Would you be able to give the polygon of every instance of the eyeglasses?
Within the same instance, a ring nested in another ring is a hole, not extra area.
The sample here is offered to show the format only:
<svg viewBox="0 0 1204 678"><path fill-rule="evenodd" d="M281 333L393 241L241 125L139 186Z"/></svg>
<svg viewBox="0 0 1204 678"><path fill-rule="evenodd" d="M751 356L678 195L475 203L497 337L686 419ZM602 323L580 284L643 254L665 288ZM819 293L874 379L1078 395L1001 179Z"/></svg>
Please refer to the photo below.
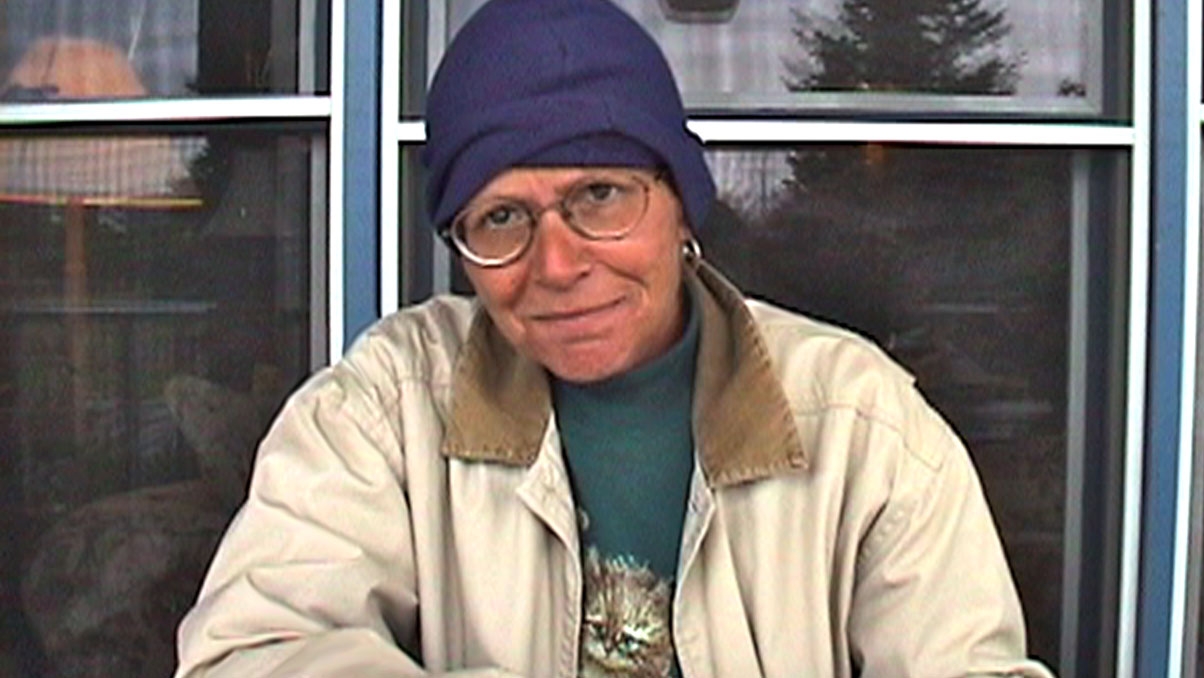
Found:
<svg viewBox="0 0 1204 678"><path fill-rule="evenodd" d="M559 200L547 206L539 207L523 201L506 198L496 198L466 207L440 235L472 263L484 267L502 267L522 257L534 239L535 229L545 212L555 209L572 230L587 240L617 240L628 236L641 221L649 205L650 184L660 180L663 174L659 171L648 179L631 173L615 171L598 171L590 174L572 185Z"/></svg>

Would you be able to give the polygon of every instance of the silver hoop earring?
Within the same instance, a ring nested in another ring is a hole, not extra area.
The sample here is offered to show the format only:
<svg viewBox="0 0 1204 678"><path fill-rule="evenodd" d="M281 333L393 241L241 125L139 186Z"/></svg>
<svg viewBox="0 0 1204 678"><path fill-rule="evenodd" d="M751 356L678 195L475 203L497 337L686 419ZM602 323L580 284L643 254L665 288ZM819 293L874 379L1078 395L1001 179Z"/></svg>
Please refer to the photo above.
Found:
<svg viewBox="0 0 1204 678"><path fill-rule="evenodd" d="M691 266L695 266L702 260L702 249L700 244L696 238L692 237L682 243L683 260Z"/></svg>

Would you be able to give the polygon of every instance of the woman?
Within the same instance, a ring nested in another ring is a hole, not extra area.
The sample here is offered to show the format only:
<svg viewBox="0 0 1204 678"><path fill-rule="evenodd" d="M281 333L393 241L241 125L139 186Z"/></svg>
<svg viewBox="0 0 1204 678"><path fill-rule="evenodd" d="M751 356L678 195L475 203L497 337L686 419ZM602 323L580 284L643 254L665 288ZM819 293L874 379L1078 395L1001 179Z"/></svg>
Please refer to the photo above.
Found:
<svg viewBox="0 0 1204 678"><path fill-rule="evenodd" d="M495 0L479 10L454 39L430 88L427 115L428 210L436 229L460 256L477 300L443 297L385 319L369 330L338 364L317 374L290 400L260 448L248 499L219 549L196 606L180 628L180 676L402 676L421 672L537 676L841 676L1050 675L1024 656L1024 631L1018 600L977 478L958 439L913 389L910 378L867 342L849 334L742 296L702 259L692 233L704 224L715 190L667 65L655 44L632 20L604 0Z"/></svg>

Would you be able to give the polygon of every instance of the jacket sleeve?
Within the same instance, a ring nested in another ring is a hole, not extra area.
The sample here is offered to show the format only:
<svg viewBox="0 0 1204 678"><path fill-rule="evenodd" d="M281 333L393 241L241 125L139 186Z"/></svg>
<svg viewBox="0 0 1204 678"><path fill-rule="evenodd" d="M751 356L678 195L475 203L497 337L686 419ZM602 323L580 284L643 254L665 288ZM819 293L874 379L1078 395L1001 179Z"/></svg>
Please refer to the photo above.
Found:
<svg viewBox="0 0 1204 678"><path fill-rule="evenodd" d="M905 420L895 438L899 446L889 500L872 524L858 556L849 627L851 650L864 676L887 677L1024 676L1034 678L1052 678L1052 673L1038 662L1026 658L1024 622L1021 607L997 532L968 453L952 430L912 387L903 395Z"/></svg>
<svg viewBox="0 0 1204 678"><path fill-rule="evenodd" d="M260 446L247 500L222 540L195 605L178 628L178 678L221 678L357 676L363 678L427 675L419 664L400 648L415 646L418 603L409 509L403 488L402 423L380 404L396 394L383 394L344 363L318 374L288 402ZM509 675L493 669L457 675L496 676Z"/></svg>

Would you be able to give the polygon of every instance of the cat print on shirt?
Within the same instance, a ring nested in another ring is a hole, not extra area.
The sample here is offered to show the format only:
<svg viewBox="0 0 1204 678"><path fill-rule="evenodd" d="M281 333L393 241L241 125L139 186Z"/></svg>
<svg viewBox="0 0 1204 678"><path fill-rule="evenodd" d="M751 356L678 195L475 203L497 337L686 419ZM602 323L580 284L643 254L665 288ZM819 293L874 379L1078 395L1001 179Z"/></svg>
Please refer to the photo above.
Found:
<svg viewBox="0 0 1204 678"><path fill-rule="evenodd" d="M593 546L587 550L584 564L585 584L584 622L582 628L580 678L667 678L672 676L674 655L669 618L672 589L668 581L660 578L646 566L629 557L603 557Z"/></svg>

